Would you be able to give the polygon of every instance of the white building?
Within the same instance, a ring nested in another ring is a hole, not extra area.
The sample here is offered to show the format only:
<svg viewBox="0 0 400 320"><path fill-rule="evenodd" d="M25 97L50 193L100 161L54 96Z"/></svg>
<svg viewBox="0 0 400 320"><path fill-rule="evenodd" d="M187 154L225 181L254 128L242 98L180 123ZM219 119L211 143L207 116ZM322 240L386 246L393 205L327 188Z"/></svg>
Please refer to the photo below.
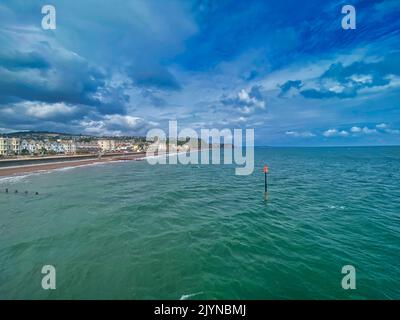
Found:
<svg viewBox="0 0 400 320"><path fill-rule="evenodd" d="M76 145L76 151L79 153L87 153L96 154L100 152L101 150L101 149L98 143L94 142L77 142Z"/></svg>
<svg viewBox="0 0 400 320"><path fill-rule="evenodd" d="M28 147L28 151L32 154L36 152L36 141L34 140L29 140Z"/></svg>
<svg viewBox="0 0 400 320"><path fill-rule="evenodd" d="M0 137L0 155L16 155L20 154L20 144L21 142L19 138L15 138Z"/></svg>
<svg viewBox="0 0 400 320"><path fill-rule="evenodd" d="M75 143L71 140L67 141L64 141L61 143L65 154L72 154L76 153L76 147Z"/></svg>
<svg viewBox="0 0 400 320"><path fill-rule="evenodd" d="M20 144L20 146L21 154L25 149L26 151L24 152L29 152L29 142L25 139L23 139Z"/></svg>
<svg viewBox="0 0 400 320"><path fill-rule="evenodd" d="M103 152L111 152L116 150L116 145L115 140L109 139L100 139L102 140L98 140L98 144Z"/></svg>
<svg viewBox="0 0 400 320"><path fill-rule="evenodd" d="M18 138L11 138L10 140L11 154L15 155L19 155L20 153L20 146L21 140Z"/></svg>
<svg viewBox="0 0 400 320"><path fill-rule="evenodd" d="M50 151L57 153L63 153L64 151L64 149L61 143L57 142L51 142L50 145Z"/></svg>
<svg viewBox="0 0 400 320"><path fill-rule="evenodd" d="M42 141L35 141L35 152L37 153L41 153L39 154L43 153L43 152L45 149L45 143Z"/></svg>
<svg viewBox="0 0 400 320"><path fill-rule="evenodd" d="M9 153L10 146L9 144L9 140L8 138L0 137L0 155L8 155Z"/></svg>

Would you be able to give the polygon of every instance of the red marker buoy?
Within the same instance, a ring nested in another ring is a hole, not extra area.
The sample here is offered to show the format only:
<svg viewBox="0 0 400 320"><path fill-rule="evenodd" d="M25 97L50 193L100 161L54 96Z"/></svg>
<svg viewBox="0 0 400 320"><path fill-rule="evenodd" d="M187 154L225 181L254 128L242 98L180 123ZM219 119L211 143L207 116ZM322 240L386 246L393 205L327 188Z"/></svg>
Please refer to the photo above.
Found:
<svg viewBox="0 0 400 320"><path fill-rule="evenodd" d="M265 177L265 200L268 200L268 182L267 175L269 172L269 167L266 165L265 164L263 170Z"/></svg>

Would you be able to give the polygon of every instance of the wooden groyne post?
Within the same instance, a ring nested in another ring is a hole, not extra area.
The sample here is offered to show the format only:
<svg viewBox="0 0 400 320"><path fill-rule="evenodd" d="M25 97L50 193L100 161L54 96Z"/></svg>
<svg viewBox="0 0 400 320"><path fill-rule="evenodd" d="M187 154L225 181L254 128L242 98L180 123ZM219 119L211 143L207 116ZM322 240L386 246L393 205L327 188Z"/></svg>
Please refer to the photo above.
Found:
<svg viewBox="0 0 400 320"><path fill-rule="evenodd" d="M14 194L23 194L19 192L18 189L15 189L14 192ZM9 188L5 188L5 193L8 193L6 194L10 193L10 192ZM23 193L24 195L28 195L29 193L26 189ZM39 195L39 192L35 191L37 192L34 192L35 195Z"/></svg>

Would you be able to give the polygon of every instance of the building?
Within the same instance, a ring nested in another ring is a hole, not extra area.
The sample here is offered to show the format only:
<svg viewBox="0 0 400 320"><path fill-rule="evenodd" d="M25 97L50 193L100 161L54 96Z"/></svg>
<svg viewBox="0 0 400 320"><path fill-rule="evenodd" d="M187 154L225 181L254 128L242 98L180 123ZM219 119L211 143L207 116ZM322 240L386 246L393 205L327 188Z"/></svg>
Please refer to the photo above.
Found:
<svg viewBox="0 0 400 320"><path fill-rule="evenodd" d="M103 152L111 152L116 150L116 144L115 140L109 139L100 139L102 140L98 140L98 144Z"/></svg>
<svg viewBox="0 0 400 320"><path fill-rule="evenodd" d="M9 139L4 137L0 137L0 155L5 156L3 155L8 155L10 151L10 143Z"/></svg>
<svg viewBox="0 0 400 320"><path fill-rule="evenodd" d="M42 141L35 141L35 153L40 154L46 153L45 152L45 143Z"/></svg>
<svg viewBox="0 0 400 320"><path fill-rule="evenodd" d="M28 150L30 154L34 154L36 151L36 141L32 139L33 140L29 140L28 143Z"/></svg>
<svg viewBox="0 0 400 320"><path fill-rule="evenodd" d="M10 146L11 150L10 150L12 155L19 155L21 151L20 146L21 140L18 138L11 138L10 141Z"/></svg>
<svg viewBox="0 0 400 320"><path fill-rule="evenodd" d="M62 144L57 141L58 142L51 142L50 147L50 151L51 151L57 154L65 152L64 151Z"/></svg>
<svg viewBox="0 0 400 320"><path fill-rule="evenodd" d="M75 154L76 152L76 147L75 143L71 140L67 140L69 141L64 141L61 143L65 154Z"/></svg>
<svg viewBox="0 0 400 320"><path fill-rule="evenodd" d="M49 141L45 141L43 147L45 151L45 153L47 153L52 152L51 147L51 142Z"/></svg>
<svg viewBox="0 0 400 320"><path fill-rule="evenodd" d="M107 138L99 139L92 139L79 137L76 139L60 139L41 137L36 138L32 137L28 138L20 138L14 137L12 138L0 136L0 156L33 155L37 155L72 154L80 153L81 154L92 154L116 152L121 152L125 153L135 151L137 152L145 149L143 143L135 143L135 140L131 139L111 139ZM162 150L167 150L167 146L165 141L159 141L159 148Z"/></svg>
<svg viewBox="0 0 400 320"><path fill-rule="evenodd" d="M96 154L102 151L102 150L98 143L94 142L77 142L76 145L76 152L79 153L87 153Z"/></svg>
<svg viewBox="0 0 400 320"><path fill-rule="evenodd" d="M31 153L29 151L29 142L25 139L23 139L20 143L20 150L21 154Z"/></svg>
<svg viewBox="0 0 400 320"><path fill-rule="evenodd" d="M115 149L116 151L125 152L129 152L133 150L133 143L130 141L117 141L116 144Z"/></svg>
<svg viewBox="0 0 400 320"><path fill-rule="evenodd" d="M132 148L132 150L137 152L140 151L140 146L138 145L133 145Z"/></svg>
<svg viewBox="0 0 400 320"><path fill-rule="evenodd" d="M19 155L21 150L20 149L20 139L18 138L14 138L0 137L0 155Z"/></svg>

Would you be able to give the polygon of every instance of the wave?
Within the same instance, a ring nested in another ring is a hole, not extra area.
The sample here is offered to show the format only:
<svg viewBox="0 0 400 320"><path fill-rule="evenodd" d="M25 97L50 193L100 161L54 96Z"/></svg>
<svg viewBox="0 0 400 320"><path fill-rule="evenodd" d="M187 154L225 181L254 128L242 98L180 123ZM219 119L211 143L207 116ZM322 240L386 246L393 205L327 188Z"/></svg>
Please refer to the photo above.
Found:
<svg viewBox="0 0 400 320"><path fill-rule="evenodd" d="M203 292L196 292L198 293L193 293L184 295L183 294L179 300L186 300L192 297L203 294Z"/></svg>
<svg viewBox="0 0 400 320"><path fill-rule="evenodd" d="M146 153L146 156L135 159L138 160L144 160L157 158L164 157L164 156L169 157L182 154L187 154L188 152L186 151L180 151L178 152L164 153L156 155L147 155ZM204 151L208 151L211 149L202 149L200 150L191 150L189 151L190 154L195 153L199 153Z"/></svg>
<svg viewBox="0 0 400 320"><path fill-rule="evenodd" d="M0 177L0 184L3 183L9 183L18 182L28 177L29 176L33 175L35 173L30 173L28 174L13 176Z"/></svg>
<svg viewBox="0 0 400 320"><path fill-rule="evenodd" d="M339 206L331 205L330 204L329 209L337 209L344 210L345 208L345 206Z"/></svg>
<svg viewBox="0 0 400 320"><path fill-rule="evenodd" d="M37 170L27 173L16 174L12 176L8 176L0 177L0 183L4 183L17 182L22 180L28 177L38 175L50 173L55 172L62 172L71 170L77 168L93 166L100 166L109 164L116 163L130 162L132 160L115 160L111 161L91 163L86 164L84 163L77 165L67 166L59 168Z"/></svg>

